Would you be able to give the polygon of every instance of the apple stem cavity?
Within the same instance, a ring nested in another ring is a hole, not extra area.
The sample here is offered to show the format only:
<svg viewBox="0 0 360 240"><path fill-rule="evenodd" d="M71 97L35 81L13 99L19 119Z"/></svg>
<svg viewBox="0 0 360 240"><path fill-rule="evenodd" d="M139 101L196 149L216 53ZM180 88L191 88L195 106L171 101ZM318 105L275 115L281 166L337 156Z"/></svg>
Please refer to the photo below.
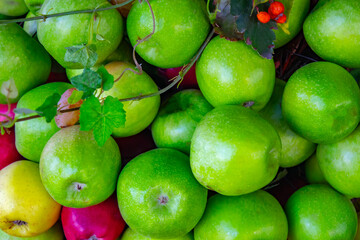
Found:
<svg viewBox="0 0 360 240"><path fill-rule="evenodd" d="M17 220L13 221L14 224L20 226L28 225L27 224L27 222L20 220Z"/></svg>
<svg viewBox="0 0 360 240"><path fill-rule="evenodd" d="M75 191L79 192L85 188L86 186L86 184L82 183L75 182L73 183Z"/></svg>
<svg viewBox="0 0 360 240"><path fill-rule="evenodd" d="M168 196L164 195L161 195L158 199L160 205L166 205L167 204L169 200Z"/></svg>
<svg viewBox="0 0 360 240"><path fill-rule="evenodd" d="M247 101L249 102L244 102L243 105L243 107L249 108L253 106L255 102L253 101Z"/></svg>

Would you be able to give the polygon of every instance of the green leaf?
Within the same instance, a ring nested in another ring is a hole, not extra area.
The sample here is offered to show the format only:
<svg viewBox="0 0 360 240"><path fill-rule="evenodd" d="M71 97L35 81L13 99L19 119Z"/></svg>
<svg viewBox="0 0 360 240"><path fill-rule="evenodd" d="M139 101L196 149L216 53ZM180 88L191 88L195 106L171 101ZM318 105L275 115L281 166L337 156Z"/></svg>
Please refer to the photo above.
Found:
<svg viewBox="0 0 360 240"><path fill-rule="evenodd" d="M232 15L237 16L236 21L238 31L242 33L245 31L248 25L250 20L250 16L253 8L251 1L247 0L231 0L231 5L230 12Z"/></svg>
<svg viewBox="0 0 360 240"><path fill-rule="evenodd" d="M1 126L1 135L4 135L5 134L5 130L3 126Z"/></svg>
<svg viewBox="0 0 360 240"><path fill-rule="evenodd" d="M216 3L216 7L215 11L216 17L215 19L212 23L214 27L216 33L225 38L231 40L243 40L243 35L237 28L236 19L237 17L231 14L230 11L230 0L216 0L215 3Z"/></svg>
<svg viewBox="0 0 360 240"><path fill-rule="evenodd" d="M103 146L108 139L111 135L114 128L117 128L125 126L126 115L124 110L123 105L118 99L108 96L105 100L102 106L100 102L95 96L91 96L83 103L80 109L80 129L83 131L88 131L93 130L94 137L97 142L99 146Z"/></svg>
<svg viewBox="0 0 360 240"><path fill-rule="evenodd" d="M1 86L1 92L6 98L13 99L17 98L19 94L14 79L10 79L10 80L3 82Z"/></svg>
<svg viewBox="0 0 360 240"><path fill-rule="evenodd" d="M100 34L96 34L96 39L99 41L103 41L106 39Z"/></svg>
<svg viewBox="0 0 360 240"><path fill-rule="evenodd" d="M90 97L97 88L101 87L102 80L100 75L96 72L90 69L85 68L81 75L76 76L70 79L71 83L75 86L77 90L85 92L83 94L83 99Z"/></svg>
<svg viewBox="0 0 360 240"><path fill-rule="evenodd" d="M92 44L89 45L77 45L69 47L66 48L67 51L66 51L64 59L67 62L77 63L81 64L84 68L90 68L96 64L98 58L98 54L96 52L96 45Z"/></svg>
<svg viewBox="0 0 360 240"><path fill-rule="evenodd" d="M102 66L98 68L97 73L101 76L102 80L103 90L106 91L110 90L113 87L114 83L114 76L108 73L108 72L104 66Z"/></svg>
<svg viewBox="0 0 360 240"><path fill-rule="evenodd" d="M265 24L257 20L256 14L253 14L250 21L249 25L245 33L246 42L247 44L251 44L254 49L263 57L268 59L272 59L272 57L274 46L274 42L276 38L276 36L273 30L271 29L276 29L277 27L276 22L272 20Z"/></svg>
<svg viewBox="0 0 360 240"><path fill-rule="evenodd" d="M39 112L30 109L24 108L16 108L12 111L16 114L24 116L27 115L36 113L37 115L38 113Z"/></svg>
<svg viewBox="0 0 360 240"><path fill-rule="evenodd" d="M40 116L46 117L45 118L47 123L51 122L53 118L57 115L57 105L61 97L61 95L57 93L54 93L54 94L46 98L45 102L39 107L36 110Z"/></svg>
<svg viewBox="0 0 360 240"><path fill-rule="evenodd" d="M80 91L74 90L71 95L68 99L69 100L67 100L70 105L75 104L81 100L83 96L84 92L82 91Z"/></svg>

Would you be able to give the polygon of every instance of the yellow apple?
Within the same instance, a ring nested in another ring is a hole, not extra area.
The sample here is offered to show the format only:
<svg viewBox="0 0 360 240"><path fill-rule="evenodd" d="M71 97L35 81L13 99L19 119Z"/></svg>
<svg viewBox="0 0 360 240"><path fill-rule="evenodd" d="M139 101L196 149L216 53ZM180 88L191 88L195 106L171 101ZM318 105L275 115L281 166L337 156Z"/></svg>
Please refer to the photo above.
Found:
<svg viewBox="0 0 360 240"><path fill-rule="evenodd" d="M52 199L45 189L41 181L38 164L30 161L22 160L11 164L4 168L0 172L0 229L10 235L21 237L29 237L38 235L50 229L56 222L59 218L60 214L61 206Z"/></svg>

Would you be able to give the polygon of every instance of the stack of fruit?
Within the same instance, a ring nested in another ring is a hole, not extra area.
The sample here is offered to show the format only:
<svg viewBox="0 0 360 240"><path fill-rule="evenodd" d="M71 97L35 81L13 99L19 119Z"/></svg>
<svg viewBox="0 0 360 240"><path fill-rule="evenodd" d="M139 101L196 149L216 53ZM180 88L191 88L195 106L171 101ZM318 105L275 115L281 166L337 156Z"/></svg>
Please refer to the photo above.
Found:
<svg viewBox="0 0 360 240"><path fill-rule="evenodd" d="M35 240L106 240L175 239L179 240L258 239L280 240L291 239L351 240L359 239L357 209L360 190L360 90L356 80L360 79L360 10L359 0L320 0L309 14L311 0L215 0L113 0L0 0L0 183L0 240L30 239ZM309 49L313 63L298 65L289 79L279 79L278 69L287 67L274 62L271 54L281 51L293 56L299 47L289 42L302 30ZM25 24L15 24L24 20L13 20L26 14Z"/></svg>

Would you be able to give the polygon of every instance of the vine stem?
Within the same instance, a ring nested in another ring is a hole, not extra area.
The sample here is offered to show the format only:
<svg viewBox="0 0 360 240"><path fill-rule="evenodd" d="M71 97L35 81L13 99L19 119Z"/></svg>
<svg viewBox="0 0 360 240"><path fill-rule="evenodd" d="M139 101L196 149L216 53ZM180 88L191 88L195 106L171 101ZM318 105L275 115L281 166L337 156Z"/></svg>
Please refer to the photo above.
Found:
<svg viewBox="0 0 360 240"><path fill-rule="evenodd" d="M125 2L110 6L110 7L101 8L91 9L81 10L65 12L52 14L47 14L39 16L28 18L24 18L5 20L0 20L0 25L5 24L23 22L40 20L44 20L44 21L49 18L64 16L76 14L91 13L105 11L122 7L134 1L132 0L127 0Z"/></svg>
<svg viewBox="0 0 360 240"><path fill-rule="evenodd" d="M130 101L139 100L160 95L166 92L176 85L176 84L180 82L199 58L207 45L210 41L215 33L214 29L212 29L208 36L200 48L197 53L192 59L189 64L187 64L185 68L181 71L177 77L173 78L171 84L170 84L162 89L154 93L132 97L129 98L119 99L120 102L125 102ZM27 117L19 119L16 119L15 123L16 122L20 122L43 117L38 115L34 115L34 116ZM60 113L64 113L76 111L80 110L80 107L78 107L59 111ZM0 121L0 126L9 123L9 121L2 121L1 123Z"/></svg>

